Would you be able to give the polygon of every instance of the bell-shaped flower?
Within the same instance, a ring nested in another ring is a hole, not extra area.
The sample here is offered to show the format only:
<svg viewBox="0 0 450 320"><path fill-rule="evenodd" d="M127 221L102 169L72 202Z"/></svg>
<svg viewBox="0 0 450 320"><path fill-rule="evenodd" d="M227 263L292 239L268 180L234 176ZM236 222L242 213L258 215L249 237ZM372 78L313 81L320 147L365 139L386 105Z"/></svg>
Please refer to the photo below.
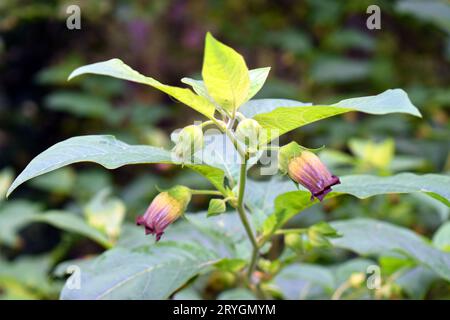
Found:
<svg viewBox="0 0 450 320"><path fill-rule="evenodd" d="M339 178L331 174L327 168L318 157L314 153L294 142L293 142L281 147L278 154L278 166L281 172L288 175L292 180L308 189L312 194L311 199L317 198L321 201L331 190L332 186L340 183Z"/></svg>
<svg viewBox="0 0 450 320"><path fill-rule="evenodd" d="M168 190L160 193L153 199L153 200L146 211L144 215L138 216L136 220L136 225L143 225L145 228L145 234L156 234L156 241L159 241L166 228L183 214L191 198L191 192L189 188L182 186L176 186Z"/></svg>
<svg viewBox="0 0 450 320"><path fill-rule="evenodd" d="M288 165L288 174L291 179L308 189L312 193L311 199L316 198L322 201L325 196L331 191L331 187L341 182L338 177L331 174L327 168L322 162L314 153L305 150L298 156L291 159Z"/></svg>

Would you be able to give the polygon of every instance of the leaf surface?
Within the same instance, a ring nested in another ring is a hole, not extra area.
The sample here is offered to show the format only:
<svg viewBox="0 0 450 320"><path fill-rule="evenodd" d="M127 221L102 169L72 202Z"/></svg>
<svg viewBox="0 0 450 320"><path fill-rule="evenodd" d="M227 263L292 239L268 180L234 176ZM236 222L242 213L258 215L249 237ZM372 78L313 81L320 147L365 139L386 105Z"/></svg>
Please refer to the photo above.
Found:
<svg viewBox="0 0 450 320"><path fill-rule="evenodd" d="M169 95L190 107L208 118L213 118L215 110L215 106L209 101L203 97L196 94L189 89L166 85L150 77L145 76L134 70L119 59L111 59L106 61L91 64L80 67L76 69L70 74L69 79L70 80L82 74L91 74L104 75L139 83L151 86Z"/></svg>

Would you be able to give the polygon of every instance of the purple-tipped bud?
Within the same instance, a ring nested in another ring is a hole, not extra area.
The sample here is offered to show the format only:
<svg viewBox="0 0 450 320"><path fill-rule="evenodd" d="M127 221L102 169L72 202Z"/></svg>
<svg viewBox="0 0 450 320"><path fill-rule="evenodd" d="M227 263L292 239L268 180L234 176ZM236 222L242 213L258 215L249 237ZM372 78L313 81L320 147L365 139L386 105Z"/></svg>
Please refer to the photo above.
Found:
<svg viewBox="0 0 450 320"><path fill-rule="evenodd" d="M159 241L167 226L169 225L181 216L185 210L187 205L189 202L191 197L191 193L189 189L183 186L176 186L167 191L162 192L155 197L146 211L144 215L138 216L136 220L136 225L144 225L145 229L145 234L156 234L156 241Z"/></svg>
<svg viewBox="0 0 450 320"><path fill-rule="evenodd" d="M340 184L340 181L338 177L331 174L326 167L314 153L304 150L297 156L291 159L288 164L288 174L293 180L308 189L312 193L311 199L317 198L321 201L330 192L333 185Z"/></svg>

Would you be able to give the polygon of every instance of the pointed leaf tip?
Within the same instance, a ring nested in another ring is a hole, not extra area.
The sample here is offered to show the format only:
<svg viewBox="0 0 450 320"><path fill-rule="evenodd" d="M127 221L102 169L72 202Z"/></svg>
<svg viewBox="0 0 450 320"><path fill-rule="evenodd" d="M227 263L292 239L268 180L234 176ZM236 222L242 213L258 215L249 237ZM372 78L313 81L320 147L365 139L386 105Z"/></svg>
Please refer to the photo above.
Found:
<svg viewBox="0 0 450 320"><path fill-rule="evenodd" d="M224 109L232 113L241 105L245 102L248 96L250 87L250 80L249 71L242 55L229 46L217 40L209 33L207 33L205 41L204 57L202 71L202 76L209 95Z"/></svg>

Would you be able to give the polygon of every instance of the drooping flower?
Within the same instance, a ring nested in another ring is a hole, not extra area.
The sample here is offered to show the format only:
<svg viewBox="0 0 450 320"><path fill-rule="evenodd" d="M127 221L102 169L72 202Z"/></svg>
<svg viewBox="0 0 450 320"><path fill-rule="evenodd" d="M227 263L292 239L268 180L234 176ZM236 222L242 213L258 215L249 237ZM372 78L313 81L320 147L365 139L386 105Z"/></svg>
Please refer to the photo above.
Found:
<svg viewBox="0 0 450 320"><path fill-rule="evenodd" d="M320 202L331 191L331 187L341 183L337 176L331 174L327 168L315 154L294 142L291 143L280 148L279 152L278 163L279 167L282 172L287 173L292 180L308 189L311 193L311 200L317 198Z"/></svg>
<svg viewBox="0 0 450 320"><path fill-rule="evenodd" d="M146 211L144 215L138 216L136 220L136 225L144 225L145 229L145 234L156 234L156 241L159 241L166 228L183 214L191 198L191 192L189 188L182 186L176 186L168 190L160 193L153 199L153 200Z"/></svg>
<svg viewBox="0 0 450 320"><path fill-rule="evenodd" d="M288 174L293 180L307 188L312 193L311 200L315 197L321 201L331 190L332 186L341 183L338 177L331 174L326 167L314 153L307 151L303 151L300 156L292 158L288 165Z"/></svg>

